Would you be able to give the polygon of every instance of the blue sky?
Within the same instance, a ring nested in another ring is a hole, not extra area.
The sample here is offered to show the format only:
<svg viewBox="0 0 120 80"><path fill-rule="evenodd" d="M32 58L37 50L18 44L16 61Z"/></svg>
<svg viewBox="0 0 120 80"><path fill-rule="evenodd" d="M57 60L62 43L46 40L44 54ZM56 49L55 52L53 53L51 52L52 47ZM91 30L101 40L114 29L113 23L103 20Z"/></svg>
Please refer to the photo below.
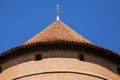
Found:
<svg viewBox="0 0 120 80"><path fill-rule="evenodd" d="M55 8L57 4L59 4L61 8L61 9L64 13L64 15L60 16L61 21L62 21L73 29L80 34L86 38L94 43L106 48L110 49L118 53L120 53L120 0L0 0L0 53L5 51L13 47L20 45L26 41L33 36L41 31L54 21L56 20L56 13Z"/></svg>

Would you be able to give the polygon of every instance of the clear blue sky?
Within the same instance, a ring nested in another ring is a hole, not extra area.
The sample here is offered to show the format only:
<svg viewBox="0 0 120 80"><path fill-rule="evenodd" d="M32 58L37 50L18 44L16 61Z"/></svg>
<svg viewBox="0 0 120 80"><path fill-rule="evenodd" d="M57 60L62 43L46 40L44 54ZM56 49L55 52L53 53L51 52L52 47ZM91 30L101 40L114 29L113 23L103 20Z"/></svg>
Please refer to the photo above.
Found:
<svg viewBox="0 0 120 80"><path fill-rule="evenodd" d="M60 17L61 21L62 21L73 29L80 34L86 38L94 43L104 47L112 50L118 53L120 53L120 0L0 0L0 53L18 45L20 45L36 34L38 33L45 28L54 21L55 21L56 16L56 12L55 10L56 4L59 4L61 8L61 9L64 13L65 14Z"/></svg>

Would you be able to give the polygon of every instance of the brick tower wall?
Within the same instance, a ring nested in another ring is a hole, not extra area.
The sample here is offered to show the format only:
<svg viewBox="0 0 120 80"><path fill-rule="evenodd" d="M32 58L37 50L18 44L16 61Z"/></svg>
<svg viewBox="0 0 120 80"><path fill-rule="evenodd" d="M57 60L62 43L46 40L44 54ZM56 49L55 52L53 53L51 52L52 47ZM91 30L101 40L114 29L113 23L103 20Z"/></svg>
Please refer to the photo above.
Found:
<svg viewBox="0 0 120 80"><path fill-rule="evenodd" d="M60 80L73 79L71 80L75 79L86 80L84 79L95 80L101 80L105 79L112 80L119 80L120 78L120 77L117 73L117 64L111 62L107 60L102 58L95 55L89 54L85 52L83 52L71 50L67 51L69 50L62 49L64 50L53 50L41 51L33 52L16 56L13 59L13 57L1 64L0 64L2 68L3 71L0 74L0 79L3 80L40 80L48 80L55 79ZM43 60L37 60L36 62L36 55L41 55L41 59ZM83 55L84 59L85 60L80 60L79 58L80 56L78 55Z"/></svg>

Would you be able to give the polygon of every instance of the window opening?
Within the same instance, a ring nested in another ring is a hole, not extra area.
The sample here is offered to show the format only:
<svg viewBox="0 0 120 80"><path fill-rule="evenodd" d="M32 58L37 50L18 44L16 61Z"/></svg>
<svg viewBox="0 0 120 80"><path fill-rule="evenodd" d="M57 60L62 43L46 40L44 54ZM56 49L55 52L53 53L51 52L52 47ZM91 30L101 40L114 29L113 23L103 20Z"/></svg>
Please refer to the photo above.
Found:
<svg viewBox="0 0 120 80"><path fill-rule="evenodd" d="M84 61L84 56L81 54L79 54L79 60Z"/></svg>
<svg viewBox="0 0 120 80"><path fill-rule="evenodd" d="M36 56L35 54L35 60L38 61L42 59L41 56L41 54L37 54Z"/></svg>
<svg viewBox="0 0 120 80"><path fill-rule="evenodd" d="M120 75L120 66L119 67L118 65L117 70Z"/></svg>
<svg viewBox="0 0 120 80"><path fill-rule="evenodd" d="M0 74L2 71L2 67L0 67Z"/></svg>

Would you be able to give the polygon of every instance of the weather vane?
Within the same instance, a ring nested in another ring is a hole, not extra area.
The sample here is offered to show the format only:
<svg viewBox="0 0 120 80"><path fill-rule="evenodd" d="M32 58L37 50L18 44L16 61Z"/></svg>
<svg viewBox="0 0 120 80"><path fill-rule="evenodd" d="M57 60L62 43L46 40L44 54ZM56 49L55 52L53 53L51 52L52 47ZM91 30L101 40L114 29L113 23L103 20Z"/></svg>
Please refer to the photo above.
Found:
<svg viewBox="0 0 120 80"><path fill-rule="evenodd" d="M56 19L59 20L59 16L63 14L62 10L61 12L60 9L59 5L56 5L57 17Z"/></svg>

